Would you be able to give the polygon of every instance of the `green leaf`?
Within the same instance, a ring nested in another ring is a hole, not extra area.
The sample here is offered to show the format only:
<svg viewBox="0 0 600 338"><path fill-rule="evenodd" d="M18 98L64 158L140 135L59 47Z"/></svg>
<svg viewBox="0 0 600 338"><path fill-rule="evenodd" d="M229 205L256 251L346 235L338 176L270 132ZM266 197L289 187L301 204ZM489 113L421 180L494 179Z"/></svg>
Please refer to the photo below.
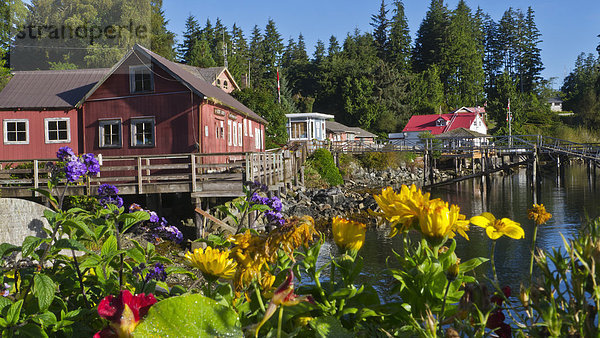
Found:
<svg viewBox="0 0 600 338"><path fill-rule="evenodd" d="M20 250L20 247L13 245L9 243L3 243L1 244L0 245L0 257L4 257L4 256L13 252L16 251Z"/></svg>
<svg viewBox="0 0 600 338"><path fill-rule="evenodd" d="M112 235L105 241L101 249L101 256L104 258L113 256L117 253L118 249L116 237Z"/></svg>
<svg viewBox="0 0 600 338"><path fill-rule="evenodd" d="M95 238L95 233L88 227L86 223L80 220L67 220L63 222L62 226L66 228L74 227L82 231L92 238Z"/></svg>
<svg viewBox="0 0 600 338"><path fill-rule="evenodd" d="M58 202L57 201L54 196L52 196L50 192L46 190L42 189L32 188L31 190L35 192L37 192L43 195L48 198L55 209L57 209Z"/></svg>
<svg viewBox="0 0 600 338"><path fill-rule="evenodd" d="M131 258L137 263L146 263L146 259L143 251L140 251L140 249L136 247L130 248L132 249L127 250L126 255Z"/></svg>
<svg viewBox="0 0 600 338"><path fill-rule="evenodd" d="M19 327L15 332L15 336L20 337L29 337L33 338L48 337L48 336L44 330L40 327L39 326L32 323L28 323L23 326Z"/></svg>
<svg viewBox="0 0 600 338"><path fill-rule="evenodd" d="M54 313L47 311L46 312L40 313L36 315L32 318L34 322L46 327L51 325L55 325L57 323L57 319Z"/></svg>
<svg viewBox="0 0 600 338"><path fill-rule="evenodd" d="M23 299L18 300L18 301L11 305L8 311L6 318L7 323L10 325L14 325L18 322L23 302Z"/></svg>
<svg viewBox="0 0 600 338"><path fill-rule="evenodd" d="M464 273L472 270L476 268L476 267L489 260L490 259L479 257L477 257L469 260L460 264L459 267L459 271Z"/></svg>
<svg viewBox="0 0 600 338"><path fill-rule="evenodd" d="M59 240L54 244L55 249L56 248L61 249L71 249L88 253L93 253L85 247L82 243L74 239L68 238L63 238Z"/></svg>
<svg viewBox="0 0 600 338"><path fill-rule="evenodd" d="M1 314L4 308L13 304L11 300L6 297L0 297L0 312Z"/></svg>
<svg viewBox="0 0 600 338"><path fill-rule="evenodd" d="M310 321L309 324L315 331L315 336L318 337L334 338L337 337L350 337L354 335L351 332L344 328L338 319L334 317L330 316L325 316L321 317L317 317Z"/></svg>
<svg viewBox="0 0 600 338"><path fill-rule="evenodd" d="M55 285L51 278L43 274L36 274L34 277L34 282L33 291L34 295L38 298L38 302L40 310L44 311L49 307L53 300L56 289Z"/></svg>
<svg viewBox="0 0 600 338"><path fill-rule="evenodd" d="M49 239L43 239L38 237L32 236L27 236L24 240L22 246L22 253L23 257L27 257L31 255L39 246L41 243L49 241Z"/></svg>
<svg viewBox="0 0 600 338"><path fill-rule="evenodd" d="M237 315L231 308L222 305L213 300L198 294L189 294L166 299L157 303L151 307L146 318L138 325L134 332L134 336L155 337L160 336L164 337L169 336L175 337L179 336L208 337L220 336L237 337L243 337L241 329L241 324Z"/></svg>
<svg viewBox="0 0 600 338"><path fill-rule="evenodd" d="M149 220L150 216L147 212L143 211L135 211L137 212L129 213L124 213L120 214L117 218L118 221L123 223L122 232L126 232L129 228L137 223Z"/></svg>

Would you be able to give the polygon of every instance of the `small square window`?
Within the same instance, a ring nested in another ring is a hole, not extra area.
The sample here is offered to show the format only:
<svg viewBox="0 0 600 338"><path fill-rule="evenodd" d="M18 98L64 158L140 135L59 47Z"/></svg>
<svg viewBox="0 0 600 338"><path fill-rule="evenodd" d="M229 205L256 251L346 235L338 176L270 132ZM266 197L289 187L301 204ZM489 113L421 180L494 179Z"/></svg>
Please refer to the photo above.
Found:
<svg viewBox="0 0 600 338"><path fill-rule="evenodd" d="M70 132L70 118L44 118L45 124L45 143L68 143L71 141Z"/></svg>
<svg viewBox="0 0 600 338"><path fill-rule="evenodd" d="M131 119L131 147L155 147L155 121L153 117L150 118L135 118Z"/></svg>
<svg viewBox="0 0 600 338"><path fill-rule="evenodd" d="M24 119L18 119L13 120L4 120L4 144L29 144L29 129L28 120Z"/></svg>
<svg viewBox="0 0 600 338"><path fill-rule="evenodd" d="M147 65L142 65L138 66L130 66L130 87L131 93L150 92L154 90L153 83L153 79L151 66Z"/></svg>
<svg viewBox="0 0 600 338"><path fill-rule="evenodd" d="M105 148L119 148L122 146L121 125L121 119L111 119L109 120L103 120L99 121L99 146Z"/></svg>

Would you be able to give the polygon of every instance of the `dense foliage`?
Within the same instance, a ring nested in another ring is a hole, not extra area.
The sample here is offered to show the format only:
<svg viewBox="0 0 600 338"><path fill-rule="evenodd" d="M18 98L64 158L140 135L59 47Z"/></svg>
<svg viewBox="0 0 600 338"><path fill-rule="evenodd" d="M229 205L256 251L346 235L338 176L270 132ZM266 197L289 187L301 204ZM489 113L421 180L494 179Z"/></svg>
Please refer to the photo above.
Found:
<svg viewBox="0 0 600 338"><path fill-rule="evenodd" d="M315 150L311 156L308 161L308 165L315 169L321 176L326 183L331 186L335 186L343 184L343 180L334 160L333 156L329 150L322 148Z"/></svg>

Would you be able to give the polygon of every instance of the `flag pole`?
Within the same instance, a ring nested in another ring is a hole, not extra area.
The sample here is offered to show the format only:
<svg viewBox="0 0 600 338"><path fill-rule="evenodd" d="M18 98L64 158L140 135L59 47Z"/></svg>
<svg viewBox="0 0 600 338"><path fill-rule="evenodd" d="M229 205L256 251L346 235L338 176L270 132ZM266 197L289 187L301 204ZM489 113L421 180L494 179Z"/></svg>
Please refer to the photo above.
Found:
<svg viewBox="0 0 600 338"><path fill-rule="evenodd" d="M510 110L510 97L508 100L508 105L507 109L508 109L507 115L507 119L509 128L509 146L513 147L512 146L512 130L511 126L512 120L512 114Z"/></svg>
<svg viewBox="0 0 600 338"><path fill-rule="evenodd" d="M278 99L278 103L281 104L281 99L280 84L280 80L279 69L277 66L277 83Z"/></svg>

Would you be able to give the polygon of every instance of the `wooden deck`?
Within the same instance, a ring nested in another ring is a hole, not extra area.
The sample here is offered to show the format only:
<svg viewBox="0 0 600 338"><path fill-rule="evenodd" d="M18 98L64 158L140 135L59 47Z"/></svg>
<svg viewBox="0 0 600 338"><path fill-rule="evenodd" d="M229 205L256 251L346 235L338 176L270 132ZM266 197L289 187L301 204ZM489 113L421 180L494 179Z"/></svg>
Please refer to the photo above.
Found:
<svg viewBox="0 0 600 338"><path fill-rule="evenodd" d="M101 171L98 176L89 178L79 185L69 186L66 194L71 195L96 195L98 186L104 183L109 183L119 187L119 194L126 195L137 194L176 193L190 193L192 198L213 197L233 197L242 195L242 186L244 181L258 181L266 185L272 190L276 190L295 180L306 157L306 148L300 147L294 150L289 149L255 153L189 154L139 156L99 157L101 164ZM40 195L30 190L34 188L46 188L52 170L48 165L57 159L34 159L32 160L12 161L0 160L0 197L31 197ZM63 186L57 188L62 192Z"/></svg>

